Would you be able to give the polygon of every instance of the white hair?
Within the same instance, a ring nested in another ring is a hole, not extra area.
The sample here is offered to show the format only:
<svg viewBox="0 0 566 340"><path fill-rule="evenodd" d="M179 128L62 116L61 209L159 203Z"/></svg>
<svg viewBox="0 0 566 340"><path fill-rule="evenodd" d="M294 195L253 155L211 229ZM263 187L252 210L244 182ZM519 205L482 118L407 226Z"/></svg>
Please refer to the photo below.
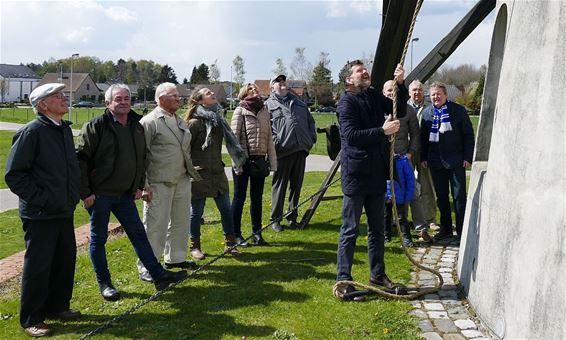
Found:
<svg viewBox="0 0 566 340"><path fill-rule="evenodd" d="M170 82L166 82L158 85L155 91L155 101L158 105L159 103L159 99L161 96L165 95L168 90L173 89L177 89L176 85Z"/></svg>
<svg viewBox="0 0 566 340"><path fill-rule="evenodd" d="M418 86L419 87L420 87L424 89L424 87L422 83L421 84L420 80L416 79L417 80L414 80L410 83L409 88L410 89L411 89Z"/></svg>
<svg viewBox="0 0 566 340"><path fill-rule="evenodd" d="M105 93L105 102L112 102L113 97L113 93L115 90L124 89L128 91L128 94L131 98L131 92L128 86L124 84L114 84L110 86L109 87Z"/></svg>

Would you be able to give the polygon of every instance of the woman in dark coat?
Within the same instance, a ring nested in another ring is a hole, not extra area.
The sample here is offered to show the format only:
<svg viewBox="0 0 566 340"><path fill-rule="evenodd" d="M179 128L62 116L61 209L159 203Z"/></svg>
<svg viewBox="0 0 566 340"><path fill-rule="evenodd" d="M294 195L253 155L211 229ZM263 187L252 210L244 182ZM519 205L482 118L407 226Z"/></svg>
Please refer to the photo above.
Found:
<svg viewBox="0 0 566 340"><path fill-rule="evenodd" d="M228 180L225 174L221 155L222 141L226 140L226 146L236 168L240 168L246 160L246 156L229 126L222 116L222 108L217 102L215 93L206 87L194 91L189 100L189 108L184 118L192 135L191 146L191 156L193 163L203 180L193 183L192 189L190 231L191 243L190 255L197 260L203 260L205 256L201 249L200 228L207 196L214 198L217 207L221 215L221 221L225 238L225 250L235 256L242 254L236 249L229 249L236 244L230 202Z"/></svg>

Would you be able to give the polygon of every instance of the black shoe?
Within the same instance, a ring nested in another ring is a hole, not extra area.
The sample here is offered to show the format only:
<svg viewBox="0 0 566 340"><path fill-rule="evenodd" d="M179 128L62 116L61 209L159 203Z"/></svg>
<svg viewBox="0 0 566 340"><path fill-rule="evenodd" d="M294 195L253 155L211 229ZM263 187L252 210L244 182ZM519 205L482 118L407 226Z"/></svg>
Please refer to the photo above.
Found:
<svg viewBox="0 0 566 340"><path fill-rule="evenodd" d="M364 294L364 292L357 291L354 286L348 285L347 285L340 290L339 291L339 297L344 300L349 301L363 302L366 298L364 295L356 295L356 291L360 294Z"/></svg>
<svg viewBox="0 0 566 340"><path fill-rule="evenodd" d="M100 290L100 292L103 298L108 301L116 301L120 299L120 294L115 288L112 284L111 284L101 283L103 284L99 284Z"/></svg>
<svg viewBox="0 0 566 340"><path fill-rule="evenodd" d="M388 289L392 289L396 286L395 285L387 276L387 275L384 274L376 278L370 278L370 284L371 284L384 287Z"/></svg>
<svg viewBox="0 0 566 340"><path fill-rule="evenodd" d="M262 235L257 235L257 234L252 236L251 243L256 246L268 246L269 244L263 239Z"/></svg>
<svg viewBox="0 0 566 340"><path fill-rule="evenodd" d="M288 229L295 230L300 229L300 225L295 221L289 221L288 224Z"/></svg>
<svg viewBox="0 0 566 340"><path fill-rule="evenodd" d="M165 263L164 266L165 269L170 269L177 268L191 270L195 270L199 267L198 266L195 262L191 261L182 261L184 262L174 263Z"/></svg>
<svg viewBox="0 0 566 340"><path fill-rule="evenodd" d="M236 236L235 239L236 244L242 247L248 247L249 245L247 241L241 236Z"/></svg>
<svg viewBox="0 0 566 340"><path fill-rule="evenodd" d="M154 281L152 277L149 273L150 272L144 271L146 272L141 273L139 277L140 277L141 280L146 282L153 283Z"/></svg>
<svg viewBox="0 0 566 340"><path fill-rule="evenodd" d="M454 237L453 233L451 232L438 232L433 238L434 241L438 241L450 239L450 238Z"/></svg>
<svg viewBox="0 0 566 340"><path fill-rule="evenodd" d="M271 228L276 232L282 232L284 230L282 226L281 226L279 222L273 222L273 225L272 223Z"/></svg>
<svg viewBox="0 0 566 340"><path fill-rule="evenodd" d="M160 291L168 287L170 284L175 283L181 281L187 277L188 275L186 271L182 271L176 272L168 271L166 270L162 276L157 280L153 283L158 291Z"/></svg>
<svg viewBox="0 0 566 340"><path fill-rule="evenodd" d="M45 316L49 319L56 319L64 321L71 321L80 319L82 317L82 313L79 311L70 309L65 311L54 313L49 313Z"/></svg>

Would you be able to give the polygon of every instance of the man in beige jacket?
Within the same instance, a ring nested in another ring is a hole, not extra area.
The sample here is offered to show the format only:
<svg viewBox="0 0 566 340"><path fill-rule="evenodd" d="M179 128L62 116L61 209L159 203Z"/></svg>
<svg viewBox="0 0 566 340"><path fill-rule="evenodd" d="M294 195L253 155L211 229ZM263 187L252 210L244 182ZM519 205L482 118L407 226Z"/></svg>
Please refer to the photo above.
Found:
<svg viewBox="0 0 566 340"><path fill-rule="evenodd" d="M195 269L196 265L192 262L186 260L190 221L191 179L200 180L200 176L193 166L190 156L190 149L191 135L185 123L176 113L180 105L180 99L175 84L169 83L162 83L156 88L155 99L159 106L139 121L144 128L147 150L148 161L147 174L147 184L142 197L144 201L143 221L147 235L154 253L158 260L163 254L165 268ZM152 281L151 277L140 261L137 262L141 280Z"/></svg>

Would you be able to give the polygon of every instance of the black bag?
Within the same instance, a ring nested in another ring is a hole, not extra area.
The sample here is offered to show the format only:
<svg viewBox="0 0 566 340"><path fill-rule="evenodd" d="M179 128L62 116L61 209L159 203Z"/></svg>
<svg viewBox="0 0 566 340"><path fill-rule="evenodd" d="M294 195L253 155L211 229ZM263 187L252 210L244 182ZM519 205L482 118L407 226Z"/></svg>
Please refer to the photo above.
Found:
<svg viewBox="0 0 566 340"><path fill-rule="evenodd" d="M264 178L268 176L270 172L270 168L267 162L264 158L258 158L256 159L249 159L247 160L247 164L250 176L250 177L257 178Z"/></svg>
<svg viewBox="0 0 566 340"><path fill-rule="evenodd" d="M266 178L270 173L270 168L268 163L264 157L256 157L248 156L245 166L247 166L250 176L254 178ZM243 132L245 136L248 152L249 156L249 142L247 134L246 122L246 118L244 114L242 114L244 121L244 127Z"/></svg>

